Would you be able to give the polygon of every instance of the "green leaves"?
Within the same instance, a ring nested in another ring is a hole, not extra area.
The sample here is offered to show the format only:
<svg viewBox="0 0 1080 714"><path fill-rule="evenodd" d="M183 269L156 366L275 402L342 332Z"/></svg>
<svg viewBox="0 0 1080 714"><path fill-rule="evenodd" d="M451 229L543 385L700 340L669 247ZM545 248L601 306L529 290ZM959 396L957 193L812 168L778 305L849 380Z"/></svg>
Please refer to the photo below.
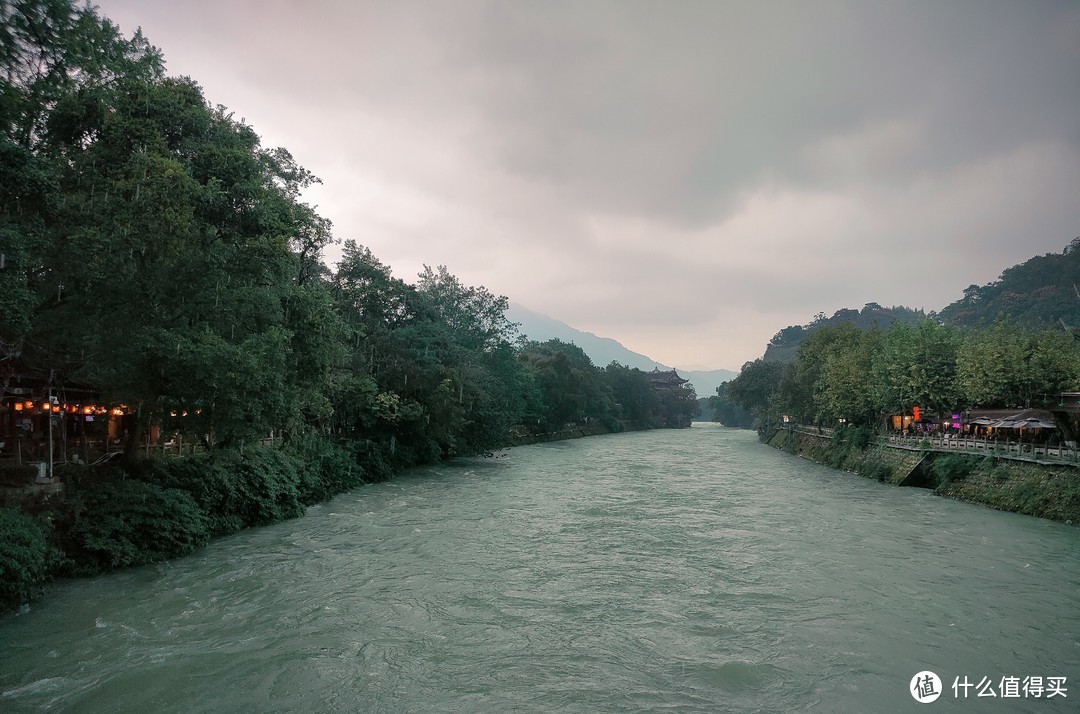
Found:
<svg viewBox="0 0 1080 714"><path fill-rule="evenodd" d="M582 350L575 345L553 339L543 343L529 343L521 350L520 359L532 374L540 394L543 412L540 416L549 430L561 429L568 424L577 424L588 418L602 419L614 413L615 403L610 388L602 380L600 372Z"/></svg>
<svg viewBox="0 0 1080 714"><path fill-rule="evenodd" d="M236 446L274 432L290 439L311 429L374 446L366 454L390 454L397 466L502 447L524 417L557 426L587 418L654 424L682 422L696 405L681 392L659 399L636 375L615 369L602 372L569 346L515 348L516 326L506 319L507 299L460 281L444 268L425 267L415 287L399 280L366 249L349 242L333 276L320 259L333 240L332 225L299 198L317 180L285 149L263 147L256 132L222 107L210 107L192 79L165 77L159 53L139 34L129 39L91 7L76 7L71 0L0 0L0 231L6 268L0 272L0 338L6 351L63 381L81 381L138 411L131 439L154 424L212 446Z"/></svg>
<svg viewBox="0 0 1080 714"><path fill-rule="evenodd" d="M963 298L945 307L939 316L949 324L968 327L989 328L1002 317L1033 330L1058 329L1063 321L1071 327L1080 327L1080 301L1075 290L1080 281L1080 237L1070 242L1060 254L1054 253L1034 257L1021 264L1005 269L998 280L982 286L972 285L965 289Z"/></svg>
<svg viewBox="0 0 1080 714"><path fill-rule="evenodd" d="M744 364L738 376L729 383L728 392L733 402L741 408L751 413L760 423L771 411L781 408L774 403L774 397L783 387L794 383L792 378L784 379L789 367L783 363L759 359ZM805 402L806 396L792 387L788 386L788 392L780 402L787 408L797 399Z"/></svg>
<svg viewBox="0 0 1080 714"><path fill-rule="evenodd" d="M801 343L795 360L787 370L763 360L745 365L741 374L728 387L729 396L742 407L756 409L759 415L767 412L791 414L798 422L834 426L840 419L865 425L891 414L909 413L917 405L930 412L946 412L975 407L1028 407L1041 395L1077 388L1080 383L1080 345L1065 331L1028 331L1009 321L1000 321L988 329L959 330L929 319L915 324L894 324L886 333L841 324L820 327Z"/></svg>
<svg viewBox="0 0 1080 714"><path fill-rule="evenodd" d="M64 493L67 515L57 526L60 543L68 559L70 575L90 575L114 569L158 562L186 555L206 543L210 535L207 518L204 512L187 492L134 480L117 480L85 486L76 490L69 486Z"/></svg>
<svg viewBox="0 0 1080 714"><path fill-rule="evenodd" d="M325 288L319 283L321 251L331 240L329 223L299 201L299 191L317 180L282 149L263 150L256 133L220 108L209 108L198 85L186 78L164 78L158 53L139 34L129 40L91 8L77 8L63 0L2 3L0 13L9 21L0 37L5 105L0 129L0 234L5 240L0 340L34 347L25 359L66 379L79 379L97 385L109 397L138 407L140 423L162 422L172 409L187 410L193 418L175 424L222 445L328 419L331 366L341 359L342 332Z"/></svg>
<svg viewBox="0 0 1080 714"><path fill-rule="evenodd" d="M1009 406L1028 405L1038 395L1075 389L1080 382L1080 349L1071 336L1063 331L1030 332L1009 321L1001 320L988 329L968 331L957 359L957 376L969 404L989 406Z"/></svg>
<svg viewBox="0 0 1080 714"><path fill-rule="evenodd" d="M52 555L49 540L51 530L47 523L10 508L0 508L0 611L18 606L29 601L51 576Z"/></svg>

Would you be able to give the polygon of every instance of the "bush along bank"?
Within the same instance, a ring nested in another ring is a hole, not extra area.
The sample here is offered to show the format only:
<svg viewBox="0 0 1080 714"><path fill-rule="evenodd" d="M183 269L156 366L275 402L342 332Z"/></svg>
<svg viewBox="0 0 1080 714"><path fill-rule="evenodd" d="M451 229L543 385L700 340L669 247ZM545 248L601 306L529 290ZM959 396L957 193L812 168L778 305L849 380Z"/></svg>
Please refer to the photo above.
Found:
<svg viewBox="0 0 1080 714"><path fill-rule="evenodd" d="M933 455L930 470L936 481L935 493L951 498L982 504L996 509L1060 521L1073 525L1080 525L1080 470L1066 466L1055 466L989 457L950 455Z"/></svg>
<svg viewBox="0 0 1080 714"><path fill-rule="evenodd" d="M120 568L143 565L188 555L211 539L254 526L266 525L303 515L306 507L368 482L385 479L394 472L393 464L361 444L340 445L310 434L284 447L255 446L239 450L218 450L183 458L150 460L93 467L67 465L62 468L63 490L18 508L0 507L0 610L13 609L39 596L43 585L55 577L95 575Z"/></svg>
<svg viewBox="0 0 1080 714"><path fill-rule="evenodd" d="M987 506L995 509L1080 525L1080 469L1065 465L1050 465L984 456L920 452L889 448L873 443L871 430L851 427L837 430L830 436L808 434L792 430L779 430L764 439L769 445L824 465L858 474L864 477L897 485L931 488L937 495Z"/></svg>
<svg viewBox="0 0 1080 714"><path fill-rule="evenodd" d="M381 443L357 441L340 444L308 432L284 446L263 446L209 451L181 458L152 459L91 466L66 465L56 468L65 488L14 507L0 506L0 612L17 608L39 596L45 584L57 577L92 576L123 568L151 564L188 555L212 540L250 527L268 525L303 515L307 507L368 483L386 480L414 463L405 449L392 449ZM641 426L618 421L569 426L548 433L512 435L508 445L535 443L638 430Z"/></svg>

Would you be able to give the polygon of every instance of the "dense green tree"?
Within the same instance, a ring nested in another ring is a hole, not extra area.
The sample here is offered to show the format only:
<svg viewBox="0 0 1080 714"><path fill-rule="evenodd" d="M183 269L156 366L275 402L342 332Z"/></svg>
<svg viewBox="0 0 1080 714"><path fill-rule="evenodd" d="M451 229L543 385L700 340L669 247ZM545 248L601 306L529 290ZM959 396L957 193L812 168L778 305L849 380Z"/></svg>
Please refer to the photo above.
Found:
<svg viewBox="0 0 1080 714"><path fill-rule="evenodd" d="M957 357L959 349L959 338L955 330L946 327L933 320L925 320L915 325L898 325L889 330L874 361L873 371L876 402L883 411L890 413L910 413L913 406L940 412L955 410L963 399L957 376Z"/></svg>
<svg viewBox="0 0 1080 714"><path fill-rule="evenodd" d="M1027 381L1024 338L1016 331L1015 326L1002 322L987 330L972 330L965 335L962 347L957 356L957 378L968 406L1013 406L1018 404Z"/></svg>
<svg viewBox="0 0 1080 714"><path fill-rule="evenodd" d="M335 432L343 437L390 444L392 438L395 451L397 434L402 422L416 421L424 417L422 404L399 394L408 390L411 375L415 392L419 386L432 394L438 385L416 384L425 366L430 372L438 362L435 352L440 347L434 336L424 342L424 331L416 332L411 351L402 338L406 329L422 321L421 300L413 287L396 278L369 250L351 241L346 241L343 254L332 280L333 299L344 328L347 353L336 374L332 398L334 407L333 423Z"/></svg>
<svg viewBox="0 0 1080 714"><path fill-rule="evenodd" d="M777 409L774 399L789 368L787 364L760 359L744 364L738 376L729 383L729 392L732 400L736 405L752 414L759 428L766 427L778 416Z"/></svg>
<svg viewBox="0 0 1080 714"><path fill-rule="evenodd" d="M658 416L650 426L664 428L679 428L691 426L692 420L700 416L700 410L696 393L692 386L685 385L677 388L659 390L657 394L660 404Z"/></svg>
<svg viewBox="0 0 1080 714"><path fill-rule="evenodd" d="M873 360L880 350L883 338L881 331L876 328L861 330L848 326L837 327L837 334L825 354L820 377L822 381L815 387L815 400L818 406L818 413L824 423L834 423L841 419L850 423L869 424L874 422L877 415L877 404L874 399Z"/></svg>
<svg viewBox="0 0 1080 714"><path fill-rule="evenodd" d="M967 331L957 357L957 378L968 406L1011 407L1031 406L1036 396L1076 388L1080 375L1080 345L1063 331L1026 332L1008 320L1000 320L988 329Z"/></svg>
<svg viewBox="0 0 1080 714"><path fill-rule="evenodd" d="M714 420L728 427L749 428L753 426L753 415L747 410L736 404L731 395L731 381L720 384L715 395L709 397L708 401L713 410Z"/></svg>
<svg viewBox="0 0 1080 714"><path fill-rule="evenodd" d="M337 426L348 431L394 444L393 450L406 462L428 461L456 454L483 453L505 444L514 426L530 411L529 400L534 389L511 343L516 327L505 318L506 298L495 296L485 289L466 286L444 269L425 269L415 287L396 279L368 250L348 242L333 281L335 300L349 332L350 358L339 388Z"/></svg>
<svg viewBox="0 0 1080 714"><path fill-rule="evenodd" d="M778 405L793 418L804 423L831 424L841 417L865 416L871 406L863 401L865 393L860 393L860 388L869 385L865 383L866 373L859 370L867 365L858 362L868 350L861 345L865 332L848 323L839 323L819 328L811 333L799 346L796 359L784 376L778 391Z"/></svg>
<svg viewBox="0 0 1080 714"><path fill-rule="evenodd" d="M320 283L320 252L330 239L329 224L299 200L300 191L315 180L283 150L264 150L255 132L220 109L210 109L193 81L164 77L160 55L137 33L130 41L91 7L77 7L63 0L0 3L3 107L0 111L0 222L3 258L0 333L8 368L18 358L66 380L77 379L99 386L107 398L135 407L139 426L168 419L172 411L189 416L172 424L224 444L327 419L330 407L325 395L338 338L329 302Z"/></svg>
<svg viewBox="0 0 1080 714"><path fill-rule="evenodd" d="M190 412L191 427L224 445L280 428L301 408L288 397L318 392L310 388L291 390L295 323L285 316L290 303L299 319L314 305L300 293L298 259L290 243L311 227L312 213L296 209L295 198L303 178L275 152L263 150L252 129L207 106L198 87L189 81L168 79L154 82L124 81L119 84L93 142L68 147L71 166L60 179L66 199L49 253L47 278L57 294L39 309L42 342L52 349L44 358L62 366L71 375L102 386L111 398L134 406L143 425L174 409ZM314 413L326 413L325 405L314 405ZM325 374L325 365L316 365L315 374Z"/></svg>
<svg viewBox="0 0 1080 714"><path fill-rule="evenodd" d="M541 418L549 429L558 429L568 424L576 424L592 420L598 421L611 419L616 412L615 402L609 386L601 379L600 373L582 349L573 344L554 339L542 343L529 342L520 351L520 358L532 375L542 399L543 411Z"/></svg>
<svg viewBox="0 0 1080 714"><path fill-rule="evenodd" d="M465 286L441 265L436 271L426 266L419 278L417 290L435 316L438 325L446 332L445 377L457 390L458 405L464 410L454 439L460 444L448 453L473 453L486 452L505 444L512 427L517 423L524 409L527 390L524 368L516 358L511 342L516 337L516 325L506 318L507 298L493 294L485 288Z"/></svg>
<svg viewBox="0 0 1080 714"><path fill-rule="evenodd" d="M0 391L1 395L37 321L37 307L57 293L48 276L47 254L53 237L65 230L56 213L67 201L60 182L70 158L64 147L94 140L94 131L104 117L103 98L120 79L130 78L151 81L162 77L161 55L139 33L127 40L115 26L90 7L78 7L69 0L0 0Z"/></svg>
<svg viewBox="0 0 1080 714"><path fill-rule="evenodd" d="M879 329L884 331L894 324L914 324L926 318L922 310L916 310L901 306L885 307L871 301L860 310L845 308L836 311L830 318L823 313L818 313L813 321L805 325L790 326L777 332L767 346L764 357L766 361L792 362L796 359L797 351L802 342L817 330L845 325L850 325L862 330Z"/></svg>
<svg viewBox="0 0 1080 714"><path fill-rule="evenodd" d="M611 392L616 407L615 416L636 428L647 428L656 424L661 418L661 400L646 376L641 370L623 365L617 362L611 362L602 372L603 381Z"/></svg>

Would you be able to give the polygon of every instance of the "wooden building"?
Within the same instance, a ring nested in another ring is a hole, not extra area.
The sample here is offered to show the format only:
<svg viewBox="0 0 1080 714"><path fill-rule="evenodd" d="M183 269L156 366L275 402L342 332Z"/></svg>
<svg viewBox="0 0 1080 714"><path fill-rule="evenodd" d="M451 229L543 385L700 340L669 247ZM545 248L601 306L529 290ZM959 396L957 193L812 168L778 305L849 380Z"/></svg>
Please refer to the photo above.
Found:
<svg viewBox="0 0 1080 714"><path fill-rule="evenodd" d="M682 388L689 380L680 377L674 368L669 371L660 371L658 367L652 371L645 374L653 388L657 390L670 390Z"/></svg>

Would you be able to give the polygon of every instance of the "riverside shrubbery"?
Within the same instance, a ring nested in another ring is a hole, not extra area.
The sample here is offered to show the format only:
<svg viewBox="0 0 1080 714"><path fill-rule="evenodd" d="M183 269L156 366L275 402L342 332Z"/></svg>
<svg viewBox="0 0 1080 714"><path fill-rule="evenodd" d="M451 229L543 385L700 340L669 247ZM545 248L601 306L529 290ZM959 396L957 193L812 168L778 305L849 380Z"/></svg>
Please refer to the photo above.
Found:
<svg viewBox="0 0 1080 714"><path fill-rule="evenodd" d="M119 568L148 564L186 555L205 544L209 538L207 515L187 492L133 479L116 478L109 481L90 484L90 479L81 480L82 487L65 488L61 499L55 523L58 546L63 555L61 573L71 575L92 575Z"/></svg>
<svg viewBox="0 0 1080 714"><path fill-rule="evenodd" d="M32 598L49 576L52 568L53 552L49 544L50 528L46 522L11 508L0 508L0 610L16 607Z"/></svg>
<svg viewBox="0 0 1080 714"><path fill-rule="evenodd" d="M939 485L944 485L954 481L962 480L970 474L979 462L979 458L960 454L951 454L949 455L939 456L932 461L930 468L932 474Z"/></svg>
<svg viewBox="0 0 1080 714"><path fill-rule="evenodd" d="M250 526L265 525L301 515L304 509L300 499L300 463L279 449L256 447L246 449L243 454L232 450L200 454L188 458L147 462L138 476L162 487L179 489L187 493L206 515L211 536L226 535Z"/></svg>
<svg viewBox="0 0 1080 714"><path fill-rule="evenodd" d="M826 458L826 463L833 468L843 468L845 464L852 455L863 452L873 440L874 432L869 426L845 426L834 430Z"/></svg>
<svg viewBox="0 0 1080 714"><path fill-rule="evenodd" d="M356 445L350 450L313 433L306 433L290 441L285 450L298 464L298 486L300 502L305 505L313 505L373 480L367 477L358 457Z"/></svg>
<svg viewBox="0 0 1080 714"><path fill-rule="evenodd" d="M15 607L31 599L40 587L54 575L89 575L181 557L206 544L211 538L300 516L308 506L370 481L358 459L380 463L379 453L358 454L316 434L307 434L282 447L255 446L240 450L213 451L182 458L107 464L94 467L67 465L58 470L65 485L63 491L40 506L38 517L0 507L0 610Z"/></svg>

